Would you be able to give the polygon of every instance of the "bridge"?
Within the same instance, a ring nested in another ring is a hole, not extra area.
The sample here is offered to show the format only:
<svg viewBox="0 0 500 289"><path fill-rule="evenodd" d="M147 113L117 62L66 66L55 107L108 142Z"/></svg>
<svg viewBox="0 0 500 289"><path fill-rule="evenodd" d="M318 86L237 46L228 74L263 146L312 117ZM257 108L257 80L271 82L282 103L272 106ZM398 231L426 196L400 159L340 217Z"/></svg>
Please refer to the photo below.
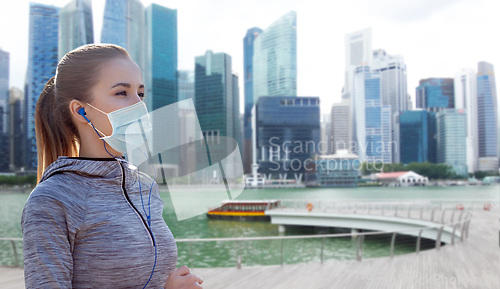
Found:
<svg viewBox="0 0 500 289"><path fill-rule="evenodd" d="M442 224L460 222L469 214L463 210L452 209L423 202L419 203L411 202L404 203L384 202L364 203L356 202L329 202L318 200L310 202L303 200L282 200L279 208L266 210L265 214L271 217L271 223L281 225L332 227L354 229L352 233L362 230L385 232L399 232L421 238L437 240L449 244L453 242L455 238L461 238L462 234L467 233L467 227L456 224L452 226L446 226ZM306 208L308 203L312 205L311 212Z"/></svg>

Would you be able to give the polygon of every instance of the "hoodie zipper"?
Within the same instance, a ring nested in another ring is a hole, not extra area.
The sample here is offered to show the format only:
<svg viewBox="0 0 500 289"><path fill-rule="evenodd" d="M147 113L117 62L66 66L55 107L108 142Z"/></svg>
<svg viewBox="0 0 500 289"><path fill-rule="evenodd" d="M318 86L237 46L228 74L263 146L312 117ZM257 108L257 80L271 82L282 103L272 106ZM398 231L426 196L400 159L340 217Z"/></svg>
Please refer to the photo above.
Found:
<svg viewBox="0 0 500 289"><path fill-rule="evenodd" d="M122 166L120 161L118 161L119 164L122 171L122 189L127 200L133 208L137 213L141 219L149 234L153 243L153 246L155 246L155 242L151 231L146 222L138 210L132 203L125 188L125 172L123 166Z"/></svg>

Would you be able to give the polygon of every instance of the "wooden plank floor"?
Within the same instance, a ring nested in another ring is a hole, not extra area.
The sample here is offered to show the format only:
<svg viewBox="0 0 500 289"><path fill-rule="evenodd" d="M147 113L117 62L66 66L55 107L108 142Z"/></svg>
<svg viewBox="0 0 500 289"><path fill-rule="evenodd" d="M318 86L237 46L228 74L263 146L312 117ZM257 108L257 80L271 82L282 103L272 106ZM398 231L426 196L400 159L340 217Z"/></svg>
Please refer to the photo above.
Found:
<svg viewBox="0 0 500 289"><path fill-rule="evenodd" d="M387 257L370 259L365 259L361 262L355 261L330 261L323 264L315 263L279 266L268 266L246 267L239 270L235 268L192 268L192 273L202 276L204 280L203 289L236 288L240 289L253 288L265 289L298 288L356 288L378 288L382 289L391 288L500 288L500 273L499 222L499 212L473 211L474 216L471 222L469 237L465 242L457 242L454 246L448 245L442 246L440 251L429 250L416 254L399 255L392 258ZM23 269L0 267L0 288L4 289L15 288L24 288Z"/></svg>

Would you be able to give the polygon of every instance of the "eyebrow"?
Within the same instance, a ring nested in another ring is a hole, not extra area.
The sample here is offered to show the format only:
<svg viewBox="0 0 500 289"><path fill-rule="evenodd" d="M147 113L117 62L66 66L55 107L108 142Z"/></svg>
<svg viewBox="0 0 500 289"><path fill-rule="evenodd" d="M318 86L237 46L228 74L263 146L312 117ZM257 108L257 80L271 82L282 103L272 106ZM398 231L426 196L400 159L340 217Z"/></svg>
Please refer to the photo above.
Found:
<svg viewBox="0 0 500 289"><path fill-rule="evenodd" d="M123 86L129 88L131 87L131 85L127 83L119 83L115 84L115 85L111 87L111 89L116 87L119 86ZM138 87L140 88L144 88L144 84L142 84Z"/></svg>

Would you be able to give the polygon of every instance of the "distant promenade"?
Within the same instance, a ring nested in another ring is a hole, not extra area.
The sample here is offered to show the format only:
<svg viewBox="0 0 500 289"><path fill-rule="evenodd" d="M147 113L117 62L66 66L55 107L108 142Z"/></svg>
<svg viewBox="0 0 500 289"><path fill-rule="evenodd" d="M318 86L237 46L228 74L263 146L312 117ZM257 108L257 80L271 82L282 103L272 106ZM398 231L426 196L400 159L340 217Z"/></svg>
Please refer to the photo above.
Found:
<svg viewBox="0 0 500 289"><path fill-rule="evenodd" d="M414 253L397 255L393 258L387 257L368 259L361 261L327 261L323 264L315 263L288 265L244 267L240 270L234 267L226 268L193 268L192 273L198 274L204 278L204 289L236 288L240 289L297 288L357 288L500 288L500 275L498 271L500 264L499 233L499 210L488 211L472 211L473 215L469 230L469 237L463 242L457 242L453 245L443 245L439 251L433 249L422 251L418 255ZM12 268L0 267L0 288L4 289L17 288L24 288L23 272L22 268ZM468 282L467 286L462 284Z"/></svg>

